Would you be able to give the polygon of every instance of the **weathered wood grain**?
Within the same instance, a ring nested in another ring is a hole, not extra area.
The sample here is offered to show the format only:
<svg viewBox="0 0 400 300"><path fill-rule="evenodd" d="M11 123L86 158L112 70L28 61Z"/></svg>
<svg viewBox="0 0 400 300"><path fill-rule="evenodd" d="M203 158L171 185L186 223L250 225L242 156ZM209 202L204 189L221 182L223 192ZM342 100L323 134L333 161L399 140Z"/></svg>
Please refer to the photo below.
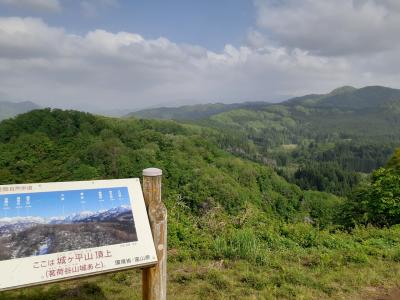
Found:
<svg viewBox="0 0 400 300"><path fill-rule="evenodd" d="M167 297L167 210L164 204L161 200L161 192L162 176L161 170L155 169L147 169L143 171L143 189L144 197L147 209L154 242L156 249L158 262L155 266L148 268L142 270L142 294L144 300L165 300Z"/></svg>

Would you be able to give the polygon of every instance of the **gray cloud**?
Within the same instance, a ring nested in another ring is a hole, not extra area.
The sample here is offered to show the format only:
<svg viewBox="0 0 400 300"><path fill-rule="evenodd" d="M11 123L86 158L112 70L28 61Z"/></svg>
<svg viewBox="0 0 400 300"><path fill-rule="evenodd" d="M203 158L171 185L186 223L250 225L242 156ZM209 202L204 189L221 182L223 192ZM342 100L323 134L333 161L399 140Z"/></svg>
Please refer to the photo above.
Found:
<svg viewBox="0 0 400 300"><path fill-rule="evenodd" d="M0 18L0 91L21 99L32 100L43 106L47 105L68 108L141 108L155 105L175 103L180 100L187 104L198 102L221 101L227 102L244 101L271 100L313 92L325 92L338 86L348 84L359 86L371 84L381 84L396 87L400 79L398 68L399 58L395 51L386 50L386 56L379 53L350 58L346 56L322 56L297 48L284 47L271 44L259 34L253 32L252 45L237 47L227 44L222 52L214 52L199 46L177 44L165 38L147 39L138 34L126 32L113 33L102 30L91 31L84 35L69 34L66 30L49 26L40 19L26 18Z"/></svg>
<svg viewBox="0 0 400 300"><path fill-rule="evenodd" d="M62 10L62 8L61 4L59 0L0 0L0 4L12 6L24 9L33 10L43 12L58 12Z"/></svg>
<svg viewBox="0 0 400 300"><path fill-rule="evenodd" d="M259 27L264 30L266 36L278 44L286 47L303 49L319 55L356 55L380 52L384 50L389 50L400 47L400 2L395 0L285 0L280 2L269 0L255 0L256 6L258 11L257 20Z"/></svg>

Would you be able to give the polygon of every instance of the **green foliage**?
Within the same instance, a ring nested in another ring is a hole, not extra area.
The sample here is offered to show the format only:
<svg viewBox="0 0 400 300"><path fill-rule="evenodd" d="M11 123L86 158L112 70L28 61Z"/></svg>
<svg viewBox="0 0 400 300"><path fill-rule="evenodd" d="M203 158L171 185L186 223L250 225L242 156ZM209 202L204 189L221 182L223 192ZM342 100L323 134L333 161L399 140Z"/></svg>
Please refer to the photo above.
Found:
<svg viewBox="0 0 400 300"><path fill-rule="evenodd" d="M108 178L139 177L142 169L152 165L161 167L165 173L165 198L178 197L195 214L208 210L218 204L232 214L237 214L247 201L263 207L275 210L290 219L294 216L299 206L301 191L278 176L269 168L236 158L219 149L213 142L200 131L182 126L174 122L163 122L139 120L121 120L101 118L79 112L44 109L35 111L2 122L0 126L0 183L12 183L47 181L57 181Z"/></svg>
<svg viewBox="0 0 400 300"><path fill-rule="evenodd" d="M400 223L400 173L390 168L381 168L373 173L371 183L370 185L358 189L353 195L346 207L347 216L353 214L353 219L355 223L369 223L380 226L389 226Z"/></svg>
<svg viewBox="0 0 400 300"><path fill-rule="evenodd" d="M348 194L360 181L360 173L369 173L385 164L395 148L400 142L400 120L398 110L400 102L400 90L375 86L358 89L347 87L339 88L326 95L309 95L292 99L279 104L268 104L249 107L245 106L235 109L228 109L224 112L215 114L204 120L197 121L199 124L219 130L220 134L219 140L222 147L237 155L273 166L290 182L298 184L303 188L329 192L343 196ZM286 145L296 145L292 150L287 150Z"/></svg>
<svg viewBox="0 0 400 300"><path fill-rule="evenodd" d="M326 228L335 225L340 215L338 208L342 206L344 201L342 198L337 197L330 194L319 193L314 191L308 191L304 193L304 197L302 205L304 210L308 212L310 217L312 221L321 228Z"/></svg>
<svg viewBox="0 0 400 300"><path fill-rule="evenodd" d="M362 217L370 219L375 208L367 210L370 198L361 197L364 190L360 193L360 201L348 201L330 194L313 191L304 191L277 175L272 168L234 156L220 149L222 141L238 141L237 136L232 138L208 128L182 125L172 121L126 120L108 119L74 111L38 110L0 123L0 183L12 183L134 177L140 177L142 169L151 166L161 167L164 171L163 196L169 212L168 241L171 280L169 286L171 298L182 299L205 297L212 298L268 298L327 298L336 293L344 293L385 280L396 278L399 258L400 229L399 225L381 229L359 225L342 232L336 221L344 216L364 225ZM117 299L118 293L122 293L119 299L139 297L140 287L132 288L131 284L134 273L124 272L111 275L105 275L87 283L55 285L49 289L37 288L0 294L0 299ZM381 199L380 203L374 203L385 217L385 224L394 224L398 206L395 201L388 201L388 189L396 198L398 185L396 167L391 167L377 172L370 186L365 187L367 194ZM352 206L353 210L341 211L342 206ZM278 108L275 113L287 114L286 110ZM323 153L333 148L330 144L324 148ZM367 189L374 187L373 193Z"/></svg>
<svg viewBox="0 0 400 300"><path fill-rule="evenodd" d="M341 195L345 195L351 192L351 190L360 182L360 176L356 173L352 172L352 173L344 171L337 163L331 163L311 162L301 167L294 173L292 181L303 189L310 189L320 191L324 191Z"/></svg>
<svg viewBox="0 0 400 300"><path fill-rule="evenodd" d="M400 223L400 173L390 169L381 168L373 173L371 189L367 196L369 217L372 223L383 225L391 225Z"/></svg>
<svg viewBox="0 0 400 300"><path fill-rule="evenodd" d="M373 173L369 183L361 186L355 190L344 206L343 213L342 222L348 226L356 224L372 224L380 226L389 226L400 223L400 182L399 155L400 151L397 150L389 162L386 168L380 168Z"/></svg>
<svg viewBox="0 0 400 300"><path fill-rule="evenodd" d="M232 232L225 237L219 237L215 240L214 247L215 258L223 258L221 257L232 259L243 259L259 264L264 264L265 252L260 242L252 230L248 229L241 230L237 230Z"/></svg>
<svg viewBox="0 0 400 300"><path fill-rule="evenodd" d="M387 167L397 171L400 171L400 148L396 150L395 153L389 161L387 165Z"/></svg>

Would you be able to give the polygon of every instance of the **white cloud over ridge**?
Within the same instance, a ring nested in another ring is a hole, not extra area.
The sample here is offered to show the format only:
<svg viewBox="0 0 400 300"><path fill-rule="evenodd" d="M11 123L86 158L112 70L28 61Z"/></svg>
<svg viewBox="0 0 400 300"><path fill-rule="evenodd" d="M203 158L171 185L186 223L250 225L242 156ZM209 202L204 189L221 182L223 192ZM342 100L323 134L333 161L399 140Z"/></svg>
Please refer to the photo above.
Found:
<svg viewBox="0 0 400 300"><path fill-rule="evenodd" d="M265 41L239 47L228 45L220 52L215 52L199 46L177 44L165 38L147 39L138 34L126 32L113 33L103 30L94 30L82 35L69 34L65 29L52 27L48 25L39 18L0 18L0 91L22 99L32 100L42 105L73 108L92 107L105 109L110 108L140 108L156 105L174 103L178 100L184 100L186 104L198 102L222 101L226 102L272 100L292 95L299 95L309 92L325 92L338 86L348 84L359 85L378 84L395 85L400 79L397 73L391 73L381 67L386 64L389 68L400 61L395 52L388 52L384 55L374 54L376 64L371 64L371 55L349 60L347 56L322 56L297 47L293 48L269 44Z"/></svg>
<svg viewBox="0 0 400 300"><path fill-rule="evenodd" d="M0 0L0 4L2 4L16 7L31 10L33 10L45 12L58 12L62 10L62 8L61 4L59 0Z"/></svg>

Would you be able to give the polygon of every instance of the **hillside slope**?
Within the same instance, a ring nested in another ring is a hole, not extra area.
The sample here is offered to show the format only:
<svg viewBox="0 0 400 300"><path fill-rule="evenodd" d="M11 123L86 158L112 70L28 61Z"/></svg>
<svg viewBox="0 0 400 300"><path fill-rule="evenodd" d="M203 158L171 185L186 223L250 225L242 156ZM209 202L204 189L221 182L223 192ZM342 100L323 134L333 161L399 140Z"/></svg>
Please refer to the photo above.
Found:
<svg viewBox="0 0 400 300"><path fill-rule="evenodd" d="M245 103L224 104L220 103L206 104L190 105L178 107L164 107L149 109L142 110L128 114L127 117L134 117L146 119L156 119L179 120L185 121L192 120L197 120L207 118L213 115L228 111L235 109L246 107L247 108L253 108L265 106L268 103L262 102L249 102Z"/></svg>
<svg viewBox="0 0 400 300"><path fill-rule="evenodd" d="M163 198L168 208L169 277L168 292L171 299L232 299L277 298L282 299L303 298L310 299L343 298L372 285L394 286L398 281L400 270L399 256L400 228L396 226L384 229L359 227L350 232L342 231L335 221L344 200L326 193L303 191L295 185L290 184L268 167L235 157L217 147L218 132L207 128L182 125L171 121L125 120L102 118L80 112L53 110L36 110L0 123L0 184L11 183L134 177L140 177L142 169L151 166L161 167L164 172ZM140 273L131 271L110 275L105 275L91 279L85 284L80 281L53 285L48 289L36 288L15 292L0 293L0 299L123 299L140 297Z"/></svg>
<svg viewBox="0 0 400 300"><path fill-rule="evenodd" d="M359 89L349 88L337 89L326 95L310 95L291 99L280 104L268 105L254 109L236 109L211 116L211 120L217 125L224 126L228 125L246 129L262 136L263 129L275 132L282 132L284 135L282 140L271 144L298 143L299 138L311 138L324 141L334 134L342 138L364 138L377 137L389 139L395 137L397 141L400 136L400 96L400 90L393 89L377 86L372 86Z"/></svg>
<svg viewBox="0 0 400 300"><path fill-rule="evenodd" d="M295 98L277 104L257 103L253 105L249 104L243 104L239 107L219 106L221 112L210 110L203 116L201 107L191 106L176 109L181 115L186 111L190 111L190 117L182 118L173 114L162 115L163 109L153 111L156 115L148 114L146 118L160 117L195 122L203 126L214 128L227 134L225 148L236 153L241 153L250 158L260 156L254 153L249 153L245 144L253 143L265 161L280 165L294 158L288 157L287 149L295 149L301 152L295 155L300 156L308 155L320 161L322 156L333 156L329 153L321 154L334 148L336 152L347 152L351 156L342 157L338 162L345 170L360 172L369 172L385 163L400 141L400 90L378 86L370 86L358 89L346 86L334 90L327 94L313 94ZM366 149L369 154L361 154Z"/></svg>
<svg viewBox="0 0 400 300"><path fill-rule="evenodd" d="M199 121L199 124L217 129L231 137L237 135L237 139L227 138L224 147L231 151L259 161L263 161L272 165L290 181L304 188L331 192L341 195L348 193L361 179L364 173L369 173L385 164L396 147L400 146L400 90L376 86L358 89L347 87L339 88L326 95L308 95L292 99L279 104L268 105L254 109L241 108L214 115L208 119ZM255 145L252 154L242 145L245 140Z"/></svg>
<svg viewBox="0 0 400 300"><path fill-rule="evenodd" d="M232 213L239 210L247 201L259 206L267 195L274 195L278 204L288 203L288 210L299 208L302 191L294 185L288 184L270 168L236 158L218 148L211 138L204 138L213 134L211 130L194 127L186 127L173 122L160 121L126 120L100 118L89 114L56 110L52 111L47 109L34 111L2 122L0 126L0 184L43 181L54 181L113 178L140 177L141 170L149 166L157 166L165 170L166 196L179 194L181 199L195 212L206 207L220 205Z"/></svg>

